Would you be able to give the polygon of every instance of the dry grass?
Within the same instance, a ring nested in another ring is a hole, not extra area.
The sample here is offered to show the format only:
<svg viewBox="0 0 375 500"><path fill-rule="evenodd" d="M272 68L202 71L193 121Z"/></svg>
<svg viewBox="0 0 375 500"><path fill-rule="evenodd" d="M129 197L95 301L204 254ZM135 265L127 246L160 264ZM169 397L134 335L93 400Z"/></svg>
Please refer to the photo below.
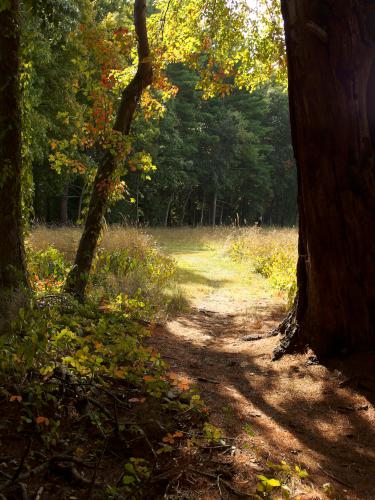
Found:
<svg viewBox="0 0 375 500"><path fill-rule="evenodd" d="M62 252L69 261L73 262L82 232L81 228L69 227L54 227L50 228L43 226L38 226L33 230L28 239L28 243L34 251L46 250L50 245ZM147 248L154 245L151 235L143 231L132 228L126 228L118 226L114 226L105 229L99 243L99 249L110 252L122 250L133 250L137 249L138 253Z"/></svg>
<svg viewBox="0 0 375 500"><path fill-rule="evenodd" d="M227 242L232 246L238 243L239 251L243 251L243 256L246 256L250 258L271 254L281 250L296 257L297 255L297 249L298 233L295 228L242 228L231 234Z"/></svg>
<svg viewBox="0 0 375 500"><path fill-rule="evenodd" d="M293 228L246 228L220 227L212 228L208 227L192 228L187 227L177 228L154 228L138 229L119 226L110 226L104 231L99 245L103 250L114 251L131 248L140 248L153 244L153 239L168 251L176 251L188 249L201 250L214 250L221 249L228 252L234 243L241 241L249 256L268 254L275 249L282 248L296 255L298 232ZM49 246L53 246L63 253L69 260L73 260L81 234L81 229L72 227L60 227L48 228L44 226L38 226L33 231L28 240L34 251L44 250Z"/></svg>
<svg viewBox="0 0 375 500"><path fill-rule="evenodd" d="M140 229L117 226L110 226L105 229L99 244L99 252L118 252L124 250L128 253L137 257L137 262L147 262L151 249L170 255L175 259L178 268L175 280L169 280L165 290L172 301L176 302L176 310L186 308L186 297L192 303L222 286L229 288L240 288L243 294L251 293L256 295L263 286L254 271L270 279L276 289L288 294L289 288L294 286L295 280L294 265L297 254L297 233L296 229L262 228L207 227L199 228L152 228ZM29 244L34 251L44 250L51 246L62 252L68 261L73 262L81 233L81 228L47 228L39 225L29 237ZM147 278L141 269L134 269L125 279L119 278L124 282L120 288L118 284L114 287L132 292L138 288L147 288ZM252 282L250 289L248 282L250 278Z"/></svg>

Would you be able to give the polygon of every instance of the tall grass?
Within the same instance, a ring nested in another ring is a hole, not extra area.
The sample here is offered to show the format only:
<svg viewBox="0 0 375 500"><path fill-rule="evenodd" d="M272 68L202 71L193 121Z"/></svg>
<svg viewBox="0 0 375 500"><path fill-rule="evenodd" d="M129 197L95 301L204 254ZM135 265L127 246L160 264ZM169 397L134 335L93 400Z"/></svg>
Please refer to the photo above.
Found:
<svg viewBox="0 0 375 500"><path fill-rule="evenodd" d="M126 309L140 312L144 316L157 316L164 315L186 306L174 281L176 268L174 260L163 251L150 234L133 228L111 227L104 231L99 243L90 279L88 290L91 297L106 301L116 298L118 303L124 303ZM39 226L33 230L28 240L29 269L34 279L34 285L37 290L44 292L61 287L73 262L81 234L80 228L50 228Z"/></svg>
<svg viewBox="0 0 375 500"><path fill-rule="evenodd" d="M149 232L156 240L161 245L171 251L198 250L215 250L219 248L223 248L229 240L238 234L238 229L233 227L198 227L194 228L188 227L182 227L180 228L150 228Z"/></svg>
<svg viewBox="0 0 375 500"><path fill-rule="evenodd" d="M180 310L188 305L175 281L176 263L168 254L178 255L183 253L209 250L229 255L236 261L248 262L250 271L259 273L268 279L274 288L281 292L291 305L296 291L297 230L293 229L269 228L200 227L196 228L153 228L141 229L112 226L105 229L100 241L90 284L90 292L107 296L121 294L152 304L155 310ZM62 275L73 262L81 234L80 228L48 228L41 226L34 229L29 238L29 242L33 256L31 268L34 273L41 273L47 280L51 261L55 267L54 272L57 280L63 280Z"/></svg>
<svg viewBox="0 0 375 500"><path fill-rule="evenodd" d="M285 228L272 228L268 229L258 228L248 228L240 230L232 238L229 246L231 256L238 261L247 260L254 271L268 278L274 288L285 294L289 307L294 299L297 287L296 278L297 246L298 233L295 229Z"/></svg>

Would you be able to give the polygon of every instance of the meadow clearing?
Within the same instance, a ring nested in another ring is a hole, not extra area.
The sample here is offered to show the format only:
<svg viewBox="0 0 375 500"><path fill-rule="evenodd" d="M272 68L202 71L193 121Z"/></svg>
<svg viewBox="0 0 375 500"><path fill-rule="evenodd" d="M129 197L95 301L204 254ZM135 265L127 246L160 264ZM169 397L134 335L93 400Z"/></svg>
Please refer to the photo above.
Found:
<svg viewBox="0 0 375 500"><path fill-rule="evenodd" d="M101 292L111 293L124 292L131 296L140 294L153 304L159 313L172 314L198 304L203 299L219 289L225 290L235 301L249 297L257 298L267 290L278 302L285 301L287 308L295 293L295 268L297 252L297 231L293 229L269 228L236 228L230 227L204 228L149 228L139 229L114 226L105 228L99 247L93 274L101 274ZM60 255L68 268L74 258L81 232L79 228L69 227L48 228L39 225L31 233L28 241L31 251L32 270L37 277L52 278L56 270L52 261ZM97 294L98 278L95 282Z"/></svg>

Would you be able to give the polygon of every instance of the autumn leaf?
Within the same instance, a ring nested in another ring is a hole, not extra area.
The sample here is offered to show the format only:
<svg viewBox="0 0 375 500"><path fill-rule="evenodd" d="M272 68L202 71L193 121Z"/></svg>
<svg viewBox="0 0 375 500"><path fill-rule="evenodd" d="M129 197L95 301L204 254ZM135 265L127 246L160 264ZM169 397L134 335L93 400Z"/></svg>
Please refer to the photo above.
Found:
<svg viewBox="0 0 375 500"><path fill-rule="evenodd" d="M162 440L165 444L166 443L174 444L174 438L172 434L168 433L165 437L164 436Z"/></svg>
<svg viewBox="0 0 375 500"><path fill-rule="evenodd" d="M49 419L47 417L41 416L37 416L39 417L36 417L35 421L37 425L43 425L48 426L49 424Z"/></svg>
<svg viewBox="0 0 375 500"><path fill-rule="evenodd" d="M187 379L182 379L176 384L178 388L182 391L187 391L190 387L190 381Z"/></svg>
<svg viewBox="0 0 375 500"><path fill-rule="evenodd" d="M18 395L12 395L9 400L11 402L18 401L16 402L21 402L22 400L22 396Z"/></svg>
<svg viewBox="0 0 375 500"><path fill-rule="evenodd" d="M173 433L174 434L169 433L161 440L165 443L174 444L176 438L180 438L183 437L183 433L181 431L177 431Z"/></svg>

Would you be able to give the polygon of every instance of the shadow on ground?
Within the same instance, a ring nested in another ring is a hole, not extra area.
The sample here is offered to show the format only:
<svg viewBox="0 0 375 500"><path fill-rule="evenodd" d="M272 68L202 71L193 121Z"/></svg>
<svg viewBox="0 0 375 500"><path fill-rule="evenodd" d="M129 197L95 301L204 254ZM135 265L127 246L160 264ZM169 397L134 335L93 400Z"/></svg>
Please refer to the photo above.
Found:
<svg viewBox="0 0 375 500"><path fill-rule="evenodd" d="M375 387L374 371L375 355L332 361L327 366L309 365L307 355L288 356L277 362L271 362L271 353L277 342L278 338L266 338L266 333L282 319L282 311L278 308L270 308L268 304L258 308L257 319L200 310L172 321L165 326L156 329L152 343L163 355L167 356L172 369L196 382L211 412L212 421L226 430L227 435L234 437L242 433L249 425L254 431L253 446L259 450L264 458L268 456L274 460L286 460L290 463L306 465L317 486L330 481L340 493L337 498L344 498L368 500L375 498L374 472L375 468L375 413L374 409ZM244 342L243 337L250 333L264 334L264 339L254 342Z"/></svg>
<svg viewBox="0 0 375 500"><path fill-rule="evenodd" d="M230 280L222 279L217 279L213 280L208 278L202 274L192 270L186 269L178 268L177 272L176 277L178 283L187 284L194 284L203 285L214 288L224 287L226 284L230 283Z"/></svg>

